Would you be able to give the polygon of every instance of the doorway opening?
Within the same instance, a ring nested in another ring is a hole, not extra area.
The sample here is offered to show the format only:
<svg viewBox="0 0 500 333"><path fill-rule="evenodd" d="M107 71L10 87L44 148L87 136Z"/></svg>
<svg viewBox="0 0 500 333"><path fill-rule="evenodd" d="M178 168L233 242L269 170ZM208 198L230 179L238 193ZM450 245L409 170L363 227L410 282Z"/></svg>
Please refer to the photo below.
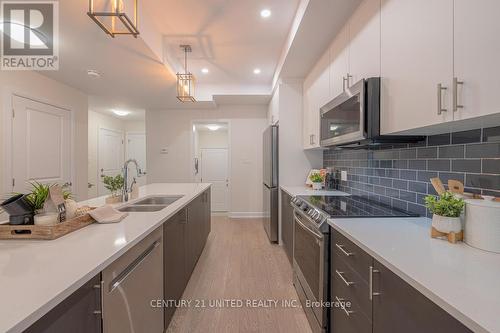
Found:
<svg viewBox="0 0 500 333"><path fill-rule="evenodd" d="M229 211L230 187L230 155L229 124L227 121L194 121L193 126L193 178L195 182L211 183L211 211L217 213L226 213Z"/></svg>
<svg viewBox="0 0 500 333"><path fill-rule="evenodd" d="M145 117L145 110L127 111L125 115L118 115L111 110L96 108L96 110L89 110L88 127L89 125L88 140L88 197L92 198L109 194L109 191L104 187L103 180L103 176L115 176L123 173L123 166L125 161L129 159L136 159L143 174L138 178L135 168L129 163L128 178L127 183L129 187L135 181L140 186L145 185L147 181Z"/></svg>

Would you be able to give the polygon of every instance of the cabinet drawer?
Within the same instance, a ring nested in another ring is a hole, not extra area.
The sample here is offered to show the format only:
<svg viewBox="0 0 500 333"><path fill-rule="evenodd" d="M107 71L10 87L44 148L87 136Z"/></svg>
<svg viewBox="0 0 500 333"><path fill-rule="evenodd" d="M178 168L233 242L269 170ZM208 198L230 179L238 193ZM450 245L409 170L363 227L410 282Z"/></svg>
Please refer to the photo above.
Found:
<svg viewBox="0 0 500 333"><path fill-rule="evenodd" d="M332 258L335 253L337 255L355 271L356 271L365 282L368 283L369 277L369 266L373 266L373 261L372 257L344 236L332 228Z"/></svg>
<svg viewBox="0 0 500 333"><path fill-rule="evenodd" d="M349 311L353 311L352 313L348 314L340 307L331 306L330 311L330 322L329 324L330 332L335 333L372 333L372 323L362 312L356 311L353 307L345 309ZM332 298L335 302L337 298L342 299L342 296L337 295L334 293L332 293ZM349 300L344 298L344 300L349 301Z"/></svg>
<svg viewBox="0 0 500 333"><path fill-rule="evenodd" d="M369 286L365 281L336 254L331 258L332 262L331 276L332 290L332 295L342 295L342 297L348 299L353 303L353 311L360 311L370 318L372 313L372 304L369 298Z"/></svg>

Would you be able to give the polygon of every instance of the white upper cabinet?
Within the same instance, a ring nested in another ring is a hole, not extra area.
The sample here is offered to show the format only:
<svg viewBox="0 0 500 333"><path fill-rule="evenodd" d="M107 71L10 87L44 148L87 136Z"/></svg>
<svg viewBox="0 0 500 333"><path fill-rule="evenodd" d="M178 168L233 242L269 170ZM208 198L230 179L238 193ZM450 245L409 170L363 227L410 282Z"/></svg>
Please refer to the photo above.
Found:
<svg viewBox="0 0 500 333"><path fill-rule="evenodd" d="M349 70L349 24L346 24L336 37L330 47L330 81L331 85L330 90L330 100L342 93L347 85L353 83L350 77Z"/></svg>
<svg viewBox="0 0 500 333"><path fill-rule="evenodd" d="M305 149L316 148L320 147L320 108L331 99L329 90L330 86L329 65L330 54L328 50L323 55L305 80L304 83L303 114L303 140Z"/></svg>
<svg viewBox="0 0 500 333"><path fill-rule="evenodd" d="M460 120L500 112L500 105L498 97L500 90L500 39L499 35L500 29L500 0L454 0L454 50L455 72L454 76L458 82L464 82L457 85L456 100L457 107L454 113L454 120Z"/></svg>
<svg viewBox="0 0 500 333"><path fill-rule="evenodd" d="M349 51L349 73L352 77L349 83L353 84L364 78L375 77L380 77L380 0L365 0L360 5L349 21L349 34L350 38Z"/></svg>
<svg viewBox="0 0 500 333"><path fill-rule="evenodd" d="M381 134L388 134L426 126L449 120L453 118L452 104L453 50L453 0L382 0L381 7L381 75L382 79L381 98ZM438 92L439 84L443 89Z"/></svg>

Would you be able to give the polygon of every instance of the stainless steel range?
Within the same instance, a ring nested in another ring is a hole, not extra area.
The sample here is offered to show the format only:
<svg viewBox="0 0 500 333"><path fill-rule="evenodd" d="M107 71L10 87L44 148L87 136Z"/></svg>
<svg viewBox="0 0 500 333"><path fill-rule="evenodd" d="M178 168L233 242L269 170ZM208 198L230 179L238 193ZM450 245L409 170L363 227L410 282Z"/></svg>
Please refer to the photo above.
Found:
<svg viewBox="0 0 500 333"><path fill-rule="evenodd" d="M291 202L294 208L294 235L293 258L294 284L307 317L313 332L326 332L328 309L317 305L316 302L328 301L328 258L330 237L329 232L329 227L326 221L328 216L299 197L294 197Z"/></svg>
<svg viewBox="0 0 500 333"><path fill-rule="evenodd" d="M292 199L291 203L294 208L294 239L293 256L294 284L313 332L326 332L328 319L328 308L320 306L329 300L329 277L328 279L330 260L329 256L330 238L330 228L327 222L327 218L362 218L385 217L409 217L417 215L357 196L299 196Z"/></svg>

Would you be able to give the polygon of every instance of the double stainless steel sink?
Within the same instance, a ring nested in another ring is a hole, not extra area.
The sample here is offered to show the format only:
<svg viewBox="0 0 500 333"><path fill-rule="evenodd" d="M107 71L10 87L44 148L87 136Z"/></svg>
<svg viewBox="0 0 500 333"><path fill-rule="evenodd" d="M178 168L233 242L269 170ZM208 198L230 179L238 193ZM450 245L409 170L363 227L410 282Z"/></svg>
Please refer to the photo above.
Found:
<svg viewBox="0 0 500 333"><path fill-rule="evenodd" d="M124 212L156 212L161 210L167 207L184 196L179 195L170 195L168 196L154 196L148 197L118 209L119 211Z"/></svg>

